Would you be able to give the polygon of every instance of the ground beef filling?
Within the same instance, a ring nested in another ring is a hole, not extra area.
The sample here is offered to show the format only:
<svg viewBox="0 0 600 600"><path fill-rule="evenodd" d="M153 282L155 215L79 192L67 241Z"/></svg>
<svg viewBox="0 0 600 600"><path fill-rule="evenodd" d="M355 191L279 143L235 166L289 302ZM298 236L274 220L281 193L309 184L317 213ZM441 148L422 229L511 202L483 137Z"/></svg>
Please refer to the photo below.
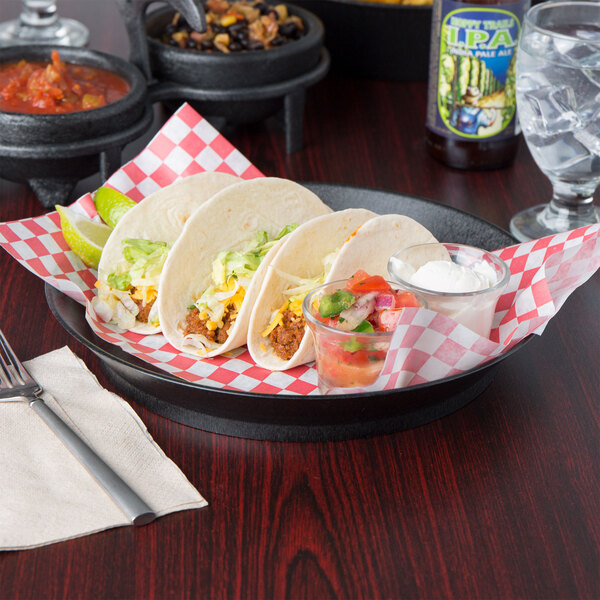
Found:
<svg viewBox="0 0 600 600"><path fill-rule="evenodd" d="M229 313L226 313L223 318L223 327L218 327L213 330L209 329L206 324L209 319L201 319L199 309L193 308L187 312L183 333L185 337L190 334L201 334L211 341L222 345L227 340L229 330L233 322Z"/></svg>
<svg viewBox="0 0 600 600"><path fill-rule="evenodd" d="M283 360L290 360L297 351L305 331L305 322L303 316L297 316L293 311L286 311L282 313L282 322L273 329L269 335L269 339L275 354Z"/></svg>
<svg viewBox="0 0 600 600"><path fill-rule="evenodd" d="M138 314L136 316L136 320L142 322L147 323L150 311L155 301L155 298L148 302L144 306L143 300L134 298L132 298L133 301L137 306L139 310Z"/></svg>

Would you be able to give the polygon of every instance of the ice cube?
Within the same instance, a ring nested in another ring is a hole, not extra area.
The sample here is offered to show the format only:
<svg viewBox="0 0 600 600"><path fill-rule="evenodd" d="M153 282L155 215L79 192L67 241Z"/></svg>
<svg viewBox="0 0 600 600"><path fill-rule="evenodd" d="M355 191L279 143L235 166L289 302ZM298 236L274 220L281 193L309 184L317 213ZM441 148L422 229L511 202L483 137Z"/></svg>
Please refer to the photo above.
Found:
<svg viewBox="0 0 600 600"><path fill-rule="evenodd" d="M573 134L568 133L561 136L551 138L534 135L526 138L528 146L537 164L544 172L558 177L571 176L588 176L590 171L591 156L586 146L574 138Z"/></svg>
<svg viewBox="0 0 600 600"><path fill-rule="evenodd" d="M588 44L578 43L565 52L561 55L572 65L578 68L583 68L600 69L600 47ZM558 45L558 40L555 40L555 45Z"/></svg>
<svg viewBox="0 0 600 600"><path fill-rule="evenodd" d="M560 54L566 56L571 52L581 43L576 40L565 37L556 37L552 42L554 49Z"/></svg>
<svg viewBox="0 0 600 600"><path fill-rule="evenodd" d="M596 86L600 88L600 65L594 69L590 68L586 68L582 69L582 72L588 80Z"/></svg>
<svg viewBox="0 0 600 600"><path fill-rule="evenodd" d="M533 133L543 136L551 136L576 129L582 125L576 111L577 105L574 90L568 86L561 86L555 87L545 86L518 95L518 107L520 123L526 135Z"/></svg>
<svg viewBox="0 0 600 600"><path fill-rule="evenodd" d="M574 137L592 153L600 157L600 108L592 117L585 127L574 132Z"/></svg>
<svg viewBox="0 0 600 600"><path fill-rule="evenodd" d="M524 51L533 56L545 56L554 50L552 37L546 34L534 31L530 32L521 41L521 46Z"/></svg>
<svg viewBox="0 0 600 600"><path fill-rule="evenodd" d="M600 91L596 95L579 97L579 107L578 111L581 120L584 125L594 119L599 119L600 117L597 113L600 109Z"/></svg>
<svg viewBox="0 0 600 600"><path fill-rule="evenodd" d="M594 42L597 46L600 42L600 28L597 26L591 25L586 28L578 28L575 33L575 36L579 39Z"/></svg>
<svg viewBox="0 0 600 600"><path fill-rule="evenodd" d="M542 69L538 71L531 71L523 73L517 75L516 86L517 91L521 92L525 92L538 89L542 87L548 87L551 83L550 79L546 75Z"/></svg>

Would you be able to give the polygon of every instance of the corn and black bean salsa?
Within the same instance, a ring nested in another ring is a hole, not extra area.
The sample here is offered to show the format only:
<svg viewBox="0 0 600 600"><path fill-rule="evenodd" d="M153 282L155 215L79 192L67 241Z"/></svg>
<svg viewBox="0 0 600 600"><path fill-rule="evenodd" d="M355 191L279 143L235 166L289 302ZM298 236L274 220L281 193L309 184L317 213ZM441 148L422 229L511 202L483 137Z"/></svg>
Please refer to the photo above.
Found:
<svg viewBox="0 0 600 600"><path fill-rule="evenodd" d="M305 32L304 24L300 16L289 14L286 4L271 6L260 0L230 2L226 0L207 0L204 4L207 27L207 32L201 33L193 30L180 13L176 13L171 23L167 24L160 39L164 43L184 49L199 50L209 53L216 52L227 53L268 49L281 46L303 36Z"/></svg>

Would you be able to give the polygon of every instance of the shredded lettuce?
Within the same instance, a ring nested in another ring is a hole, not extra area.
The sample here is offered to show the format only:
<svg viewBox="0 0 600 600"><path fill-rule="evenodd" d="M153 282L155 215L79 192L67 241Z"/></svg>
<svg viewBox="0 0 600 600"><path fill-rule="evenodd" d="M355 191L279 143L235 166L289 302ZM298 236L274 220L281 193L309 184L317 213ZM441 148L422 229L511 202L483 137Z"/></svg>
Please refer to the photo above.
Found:
<svg viewBox="0 0 600 600"><path fill-rule="evenodd" d="M293 223L285 226L272 240L267 231L261 230L257 232L252 240L240 251L221 251L212 263L212 283L195 302L195 306L201 311L206 311L211 320L218 322L222 319L228 305L240 303L240 299L266 254L279 240L298 227Z"/></svg>
<svg viewBox="0 0 600 600"><path fill-rule="evenodd" d="M298 224L294 223L285 226L280 232L274 239L274 241L277 241L283 238L284 236L293 231L298 227Z"/></svg>
<svg viewBox="0 0 600 600"><path fill-rule="evenodd" d="M119 264L114 272L107 275L107 281L112 288L118 290L126 290L131 286L140 286L157 285L165 261L169 250L169 245L164 242L141 239L128 238L122 240L124 261Z"/></svg>
<svg viewBox="0 0 600 600"><path fill-rule="evenodd" d="M162 252L167 248L167 244L164 242L158 242L142 239L127 238L122 241L123 247L123 256L130 262L134 262L141 258L153 255L158 252Z"/></svg>
<svg viewBox="0 0 600 600"><path fill-rule="evenodd" d="M133 299L142 300L144 305L156 298L158 282L170 247L166 242L129 238L122 240L122 259L116 266L114 270L106 276L106 280L97 282L99 300L107 306L100 305L107 317L111 310L110 322L115 323L122 329L130 329L134 327L139 309ZM154 303L150 311L148 321L150 325L158 326L157 307Z"/></svg>
<svg viewBox="0 0 600 600"><path fill-rule="evenodd" d="M221 286L228 282L231 277L237 277L243 280L249 280L258 268L263 258L272 247L278 241L287 234L296 229L298 225L296 223L287 225L271 240L268 233L263 230L257 232L254 240L249 243L242 251L228 251L220 252L213 263L213 281L216 286Z"/></svg>
<svg viewBox="0 0 600 600"><path fill-rule="evenodd" d="M111 288L123 291L127 290L131 284L131 279L130 274L126 273L119 275L112 273L107 276L107 281Z"/></svg>

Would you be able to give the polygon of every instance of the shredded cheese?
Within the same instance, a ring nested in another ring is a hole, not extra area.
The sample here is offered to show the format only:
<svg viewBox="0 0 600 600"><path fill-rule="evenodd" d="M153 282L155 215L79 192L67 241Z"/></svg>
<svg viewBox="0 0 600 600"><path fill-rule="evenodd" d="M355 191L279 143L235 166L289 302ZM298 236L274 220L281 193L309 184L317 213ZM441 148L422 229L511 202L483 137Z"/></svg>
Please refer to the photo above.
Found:
<svg viewBox="0 0 600 600"><path fill-rule="evenodd" d="M140 286L135 288L135 292L131 294L132 299L142 300L145 306L157 298L157 290L155 286Z"/></svg>
<svg viewBox="0 0 600 600"><path fill-rule="evenodd" d="M283 317L283 308L278 310L275 317L271 322L267 328L262 332L262 337L266 337L274 330L276 326L282 323Z"/></svg>
<svg viewBox="0 0 600 600"><path fill-rule="evenodd" d="M262 337L267 337L278 325L282 324L284 312L289 311L293 312L296 316L301 317L303 316L302 309L302 303L306 294L301 294L299 295L290 297L276 312L272 318L269 325L262 333Z"/></svg>
<svg viewBox="0 0 600 600"><path fill-rule="evenodd" d="M362 225L361 225L354 231L352 233L345 241L344 244L354 237L357 233Z"/></svg>

